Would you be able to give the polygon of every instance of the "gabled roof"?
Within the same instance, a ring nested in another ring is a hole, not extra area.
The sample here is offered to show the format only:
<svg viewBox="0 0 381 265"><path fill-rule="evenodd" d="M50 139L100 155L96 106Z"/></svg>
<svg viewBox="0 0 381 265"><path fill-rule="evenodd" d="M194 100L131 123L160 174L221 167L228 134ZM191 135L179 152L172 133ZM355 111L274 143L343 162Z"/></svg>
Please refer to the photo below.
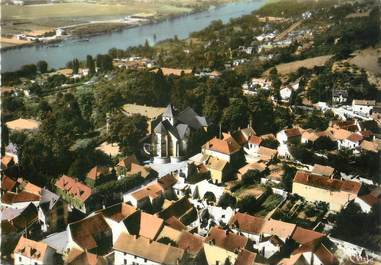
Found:
<svg viewBox="0 0 381 265"><path fill-rule="evenodd" d="M368 151L377 153L378 151L379 153L379 145L375 142L373 142L365 140L363 141L362 141L361 145L360 145L362 149Z"/></svg>
<svg viewBox="0 0 381 265"><path fill-rule="evenodd" d="M204 238L196 234L193 234L187 231L182 231L180 237L177 242L179 248L183 249L188 253L195 255L202 249L203 245Z"/></svg>
<svg viewBox="0 0 381 265"><path fill-rule="evenodd" d="M239 253L237 257L237 259L234 265L253 265L256 259L257 254L252 252L245 249L242 249Z"/></svg>
<svg viewBox="0 0 381 265"><path fill-rule="evenodd" d="M207 264L209 265L222 264L226 264L227 260L229 260L230 264L235 264L237 258L237 254L217 246L206 243L204 243L203 248Z"/></svg>
<svg viewBox="0 0 381 265"><path fill-rule="evenodd" d="M163 113L163 117L174 118L176 116L176 112L174 108L170 103L165 109L165 111Z"/></svg>
<svg viewBox="0 0 381 265"><path fill-rule="evenodd" d="M69 227L72 239L82 248L87 250L91 250L97 248L103 248L107 246L110 242L106 239L108 235L109 239L112 234L111 229L105 220L102 214L98 213L98 214L93 215L76 222L69 224Z"/></svg>
<svg viewBox="0 0 381 265"><path fill-rule="evenodd" d="M354 99L352 102L352 105L370 106L374 106L376 105L376 101L374 100L358 100Z"/></svg>
<svg viewBox="0 0 381 265"><path fill-rule="evenodd" d="M158 235L164 225L164 220L154 215L149 214L141 211L131 215L127 218L124 221L124 223L131 234L142 236L149 239L154 240Z"/></svg>
<svg viewBox="0 0 381 265"><path fill-rule="evenodd" d="M157 183L153 183L155 184L151 184L139 190L132 193L131 196L138 201L144 200L148 198L154 199L158 197L163 194L163 188Z"/></svg>
<svg viewBox="0 0 381 265"><path fill-rule="evenodd" d="M17 193L11 192L7 192L1 196L1 199L2 203L9 204L27 202L35 202L40 201L40 196L35 194L24 191Z"/></svg>
<svg viewBox="0 0 381 265"><path fill-rule="evenodd" d="M139 174L142 178L146 178L150 176L151 172L151 169L147 167L134 163L131 163L130 169L127 173L127 175L134 175Z"/></svg>
<svg viewBox="0 0 381 265"><path fill-rule="evenodd" d="M239 230L250 233L256 234L260 234L263 225L265 221L265 219L260 217L253 216L245 213L240 213L238 212L230 219L229 224L231 226L237 227Z"/></svg>
<svg viewBox="0 0 381 265"><path fill-rule="evenodd" d="M162 177L158 180L159 185L165 190L171 187L175 184L177 183L177 178L174 176L170 174L168 174Z"/></svg>
<svg viewBox="0 0 381 265"><path fill-rule="evenodd" d="M353 181L345 180L341 180L329 178L322 176L315 175L308 172L298 171L295 175L294 179L294 183L298 183L306 185L312 186L323 189L335 191L343 191L348 192L354 194L358 194L361 187L361 183Z"/></svg>
<svg viewBox="0 0 381 265"><path fill-rule="evenodd" d="M61 178L56 181L55 186L60 189L70 194L70 195L75 197L81 201L84 202L90 197L92 193L92 189L86 185L71 177L64 175Z"/></svg>
<svg viewBox="0 0 381 265"><path fill-rule="evenodd" d="M87 173L86 177L90 179L95 181L96 180L100 177L106 175L110 174L111 171L109 167L99 166L95 166Z"/></svg>
<svg viewBox="0 0 381 265"><path fill-rule="evenodd" d="M323 238L319 238L303 245L294 251L293 250L292 255L301 254L301 253L310 252L314 253L324 265L337 265L340 263L339 262L333 253L325 246Z"/></svg>
<svg viewBox="0 0 381 265"><path fill-rule="evenodd" d="M106 259L101 256L98 256L94 254L88 252L84 252L78 256L72 261L69 263L67 264L72 265L106 265L108 264L106 260Z"/></svg>
<svg viewBox="0 0 381 265"><path fill-rule="evenodd" d="M129 170L131 166L132 163L136 164L140 164L139 163L135 155L135 154L128 156L124 158L120 159L117 165L117 166L127 168Z"/></svg>
<svg viewBox="0 0 381 265"><path fill-rule="evenodd" d="M261 233L275 235L282 238L287 238L291 236L296 228L296 224L288 223L281 221L273 219L268 219L270 220L266 220L261 230Z"/></svg>
<svg viewBox="0 0 381 265"><path fill-rule="evenodd" d="M102 214L106 217L111 219L117 222L119 222L127 218L136 212L138 212L136 208L126 203L119 203L114 205L113 205L105 209L99 210L98 212Z"/></svg>
<svg viewBox="0 0 381 265"><path fill-rule="evenodd" d="M326 177L332 176L335 170L335 169L329 166L326 166L318 164L314 164L314 166L311 173L314 174L324 176L328 176Z"/></svg>
<svg viewBox="0 0 381 265"><path fill-rule="evenodd" d="M219 158L210 156L206 163L206 167L209 169L220 171L222 171L227 167L228 163L227 161L220 159Z"/></svg>
<svg viewBox="0 0 381 265"><path fill-rule="evenodd" d="M14 157L7 155L3 156L2 155L1 162L2 168L3 170L9 168L7 167L11 165L11 163L15 163L14 161Z"/></svg>
<svg viewBox="0 0 381 265"><path fill-rule="evenodd" d="M161 264L170 265L177 265L182 258L184 254L184 250L179 248L157 242L141 236L140 237L129 235L125 233L121 233L114 245L114 249L132 255L141 257L141 258Z"/></svg>
<svg viewBox="0 0 381 265"><path fill-rule="evenodd" d="M42 188L27 181L25 181L19 186L21 187L23 191L31 193L36 195L39 196L42 194Z"/></svg>
<svg viewBox="0 0 381 265"><path fill-rule="evenodd" d="M182 123L189 125L191 128L196 129L198 129L209 126L208 125L206 120L204 116L199 116L192 108L188 107L187 108L180 112L177 116L176 119Z"/></svg>
<svg viewBox="0 0 381 265"><path fill-rule="evenodd" d="M22 236L21 237L18 242L14 251L14 255L16 253L28 258L39 261L43 261L45 257L48 248L47 244L43 242L39 242L25 238L26 237Z"/></svg>
<svg viewBox="0 0 381 265"><path fill-rule="evenodd" d="M222 140L216 137L208 141L204 146L204 148L221 153L225 154L230 155L239 151L241 147L240 146L232 137L227 138Z"/></svg>
<svg viewBox="0 0 381 265"><path fill-rule="evenodd" d="M205 238L205 242L211 242L217 246L221 247L225 249L233 252L240 249L245 248L246 245L249 239L244 236L239 235L229 231L225 231L225 230L216 226L212 228L211 228L209 232L207 237Z"/></svg>
<svg viewBox="0 0 381 265"><path fill-rule="evenodd" d="M189 201L187 197L183 197L177 201L167 208L161 211L158 215L162 218L166 220L173 216L183 221L181 218L182 216L186 215L195 210L195 208L193 204Z"/></svg>
<svg viewBox="0 0 381 265"><path fill-rule="evenodd" d="M296 228L291 238L300 244L305 244L317 239L321 238L325 236L325 234L311 230L300 227L296 227Z"/></svg>
<svg viewBox="0 0 381 265"><path fill-rule="evenodd" d="M173 216L169 217L166 221L165 219L165 223L171 227L180 231L185 230L188 228L177 218L178 217Z"/></svg>
<svg viewBox="0 0 381 265"><path fill-rule="evenodd" d="M298 128L291 128L289 129L285 129L284 131L287 137L289 138L301 136L301 132L300 131Z"/></svg>
<svg viewBox="0 0 381 265"><path fill-rule="evenodd" d="M262 140L262 138L258 136L252 135L251 137L250 135L248 142L252 144L259 145L261 144Z"/></svg>
<svg viewBox="0 0 381 265"><path fill-rule="evenodd" d="M262 163L249 163L251 164L247 164L239 169L239 174L243 175L252 170L257 170L261 172L265 170L266 168L266 164Z"/></svg>
<svg viewBox="0 0 381 265"><path fill-rule="evenodd" d="M262 160L270 160L276 156L278 152L276 149L273 149L262 146L260 146L258 150L258 154L260 155Z"/></svg>
<svg viewBox="0 0 381 265"><path fill-rule="evenodd" d="M348 138L347 136L347 140L348 140L352 142L356 143L360 142L363 138L364 137L360 134L355 133L351 134Z"/></svg>
<svg viewBox="0 0 381 265"><path fill-rule="evenodd" d="M61 197L47 189L43 188L41 191L40 207L44 208L46 207L46 210L51 210Z"/></svg>
<svg viewBox="0 0 381 265"><path fill-rule="evenodd" d="M14 180L11 178L7 176L3 176L1 184L1 190L6 191L12 191L16 186L18 184L16 180Z"/></svg>

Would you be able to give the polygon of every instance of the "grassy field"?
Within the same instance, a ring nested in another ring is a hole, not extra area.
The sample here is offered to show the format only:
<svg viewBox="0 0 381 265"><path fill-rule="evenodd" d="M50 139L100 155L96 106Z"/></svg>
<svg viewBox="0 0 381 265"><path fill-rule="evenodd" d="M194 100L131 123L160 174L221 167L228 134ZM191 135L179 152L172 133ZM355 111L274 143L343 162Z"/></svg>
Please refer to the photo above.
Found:
<svg viewBox="0 0 381 265"><path fill-rule="evenodd" d="M297 71L300 67L304 67L308 69L310 69L316 66L321 66L325 64L332 56L330 55L326 55L328 56L322 56L311 58L310 58L303 60L296 61L288 63L280 64L276 66L277 69L279 74L284 75ZM269 74L270 69L265 72L265 76Z"/></svg>
<svg viewBox="0 0 381 265"><path fill-rule="evenodd" d="M378 62L378 58L380 58L381 56L381 48L369 48L364 50L358 51L354 53L354 57L348 61L352 64L358 65L357 66L373 73L376 75L381 75L381 66Z"/></svg>
<svg viewBox="0 0 381 265"><path fill-rule="evenodd" d="M81 1L52 4L30 5L21 6L9 5L1 5L2 29L2 35L6 35L29 32L43 28L52 28L97 20L104 20L119 19L125 16L140 13L151 13L156 19L190 12L196 9L208 6L214 4L229 2L233 0L209 0L200 2L192 0L150 0L148 1L129 1L127 5L126 2L108 1L99 1L95 3L86 3Z"/></svg>

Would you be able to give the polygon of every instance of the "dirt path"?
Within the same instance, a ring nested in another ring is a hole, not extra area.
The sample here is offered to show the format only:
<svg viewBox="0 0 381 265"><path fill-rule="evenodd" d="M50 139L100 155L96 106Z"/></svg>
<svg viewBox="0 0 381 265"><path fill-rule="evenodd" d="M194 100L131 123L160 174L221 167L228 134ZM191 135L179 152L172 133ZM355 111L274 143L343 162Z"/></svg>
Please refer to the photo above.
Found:
<svg viewBox="0 0 381 265"><path fill-rule="evenodd" d="M288 28L279 34L275 39L275 41L279 41L284 39L289 33L293 31L297 28L302 24L303 20L300 20L298 21L293 24Z"/></svg>

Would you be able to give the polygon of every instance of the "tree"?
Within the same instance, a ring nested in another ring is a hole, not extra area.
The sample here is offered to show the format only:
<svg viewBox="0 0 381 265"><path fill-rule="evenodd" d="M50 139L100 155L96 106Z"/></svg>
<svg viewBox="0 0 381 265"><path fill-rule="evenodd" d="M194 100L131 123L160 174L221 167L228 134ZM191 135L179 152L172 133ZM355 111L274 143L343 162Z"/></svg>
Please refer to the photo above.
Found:
<svg viewBox="0 0 381 265"><path fill-rule="evenodd" d="M236 206L237 201L236 198L229 193L228 192L224 192L220 198L219 203L218 201L218 206L224 208L230 207L234 209Z"/></svg>
<svg viewBox="0 0 381 265"><path fill-rule="evenodd" d="M121 148L122 154L128 155L136 153L140 150L141 146L140 140L145 137L148 132L147 129L147 120L144 116L140 115L136 115L128 116L122 113L117 113L111 117L110 134L110 140L114 142L118 142Z"/></svg>
<svg viewBox="0 0 381 265"><path fill-rule="evenodd" d="M238 200L237 207L238 207L240 212L243 212L254 213L257 208L258 204L256 199L255 196L248 195Z"/></svg>
<svg viewBox="0 0 381 265"><path fill-rule="evenodd" d="M76 57L72 62L72 68L73 74L78 74L79 72L79 61Z"/></svg>
<svg viewBox="0 0 381 265"><path fill-rule="evenodd" d="M46 73L48 69L48 63L45 61L42 60L37 62L37 67L40 73Z"/></svg>
<svg viewBox="0 0 381 265"><path fill-rule="evenodd" d="M94 75L96 71L95 68L95 63L93 57L91 55L87 55L86 60L86 66L89 70L89 74L92 75Z"/></svg>
<svg viewBox="0 0 381 265"><path fill-rule="evenodd" d="M249 110L246 103L241 99L234 99L228 107L224 109L222 117L222 126L224 130L231 131L238 129L240 127L244 128L243 127L247 126L248 122L248 116Z"/></svg>
<svg viewBox="0 0 381 265"><path fill-rule="evenodd" d="M291 192L292 190L293 179L297 171L298 170L294 167L287 165L289 164L284 163L283 165L284 173L281 182L282 186L284 187L286 191Z"/></svg>
<svg viewBox="0 0 381 265"><path fill-rule="evenodd" d="M20 72L23 76L30 77L35 76L37 72L37 66L34 64L26 64L28 65L23 65L20 70Z"/></svg>

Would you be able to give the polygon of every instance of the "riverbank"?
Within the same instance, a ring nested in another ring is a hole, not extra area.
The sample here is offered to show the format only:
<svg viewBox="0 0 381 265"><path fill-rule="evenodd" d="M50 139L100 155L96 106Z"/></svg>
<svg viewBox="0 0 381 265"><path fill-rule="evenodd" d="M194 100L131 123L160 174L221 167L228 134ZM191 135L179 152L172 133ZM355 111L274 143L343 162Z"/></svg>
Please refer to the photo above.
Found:
<svg viewBox="0 0 381 265"><path fill-rule="evenodd" d="M219 19L224 23L228 22L233 18L240 17L251 13L264 5L267 0L240 0L210 8L201 12L193 12L155 21L138 27L133 27L108 34L104 34L93 36L87 41L78 41L81 39L73 38L66 39L57 45L42 45L2 50L2 57L1 72L17 71L22 65L29 64L34 64L41 60L45 60L49 66L56 69L64 66L70 60L74 58L81 60L85 60L88 54L94 56L107 53L112 48L123 49L144 44L147 39L150 45L176 36L180 39L188 38L190 33L201 30L209 25L214 20Z"/></svg>
<svg viewBox="0 0 381 265"><path fill-rule="evenodd" d="M100 2L91 3L79 2L71 2L48 4L18 6L1 4L2 25L2 36L10 39L18 34L30 35L37 30L48 28L52 29L59 28L72 27L73 33L69 34L78 37L88 37L120 30L131 27L131 25L124 25L124 23L107 23L107 21L118 20L123 21L125 17L134 16L138 16L148 20L152 23L185 15L206 10L211 6L220 5L238 0L209 0L198 4L188 0L180 0L175 2L167 1L147 1L143 2L139 1L133 1L126 5L121 2L112 4L104 4ZM13 46L29 46L30 43L21 42L3 41L1 47L8 49ZM106 21L104 24L92 25L91 22ZM82 25L76 29L75 25Z"/></svg>

